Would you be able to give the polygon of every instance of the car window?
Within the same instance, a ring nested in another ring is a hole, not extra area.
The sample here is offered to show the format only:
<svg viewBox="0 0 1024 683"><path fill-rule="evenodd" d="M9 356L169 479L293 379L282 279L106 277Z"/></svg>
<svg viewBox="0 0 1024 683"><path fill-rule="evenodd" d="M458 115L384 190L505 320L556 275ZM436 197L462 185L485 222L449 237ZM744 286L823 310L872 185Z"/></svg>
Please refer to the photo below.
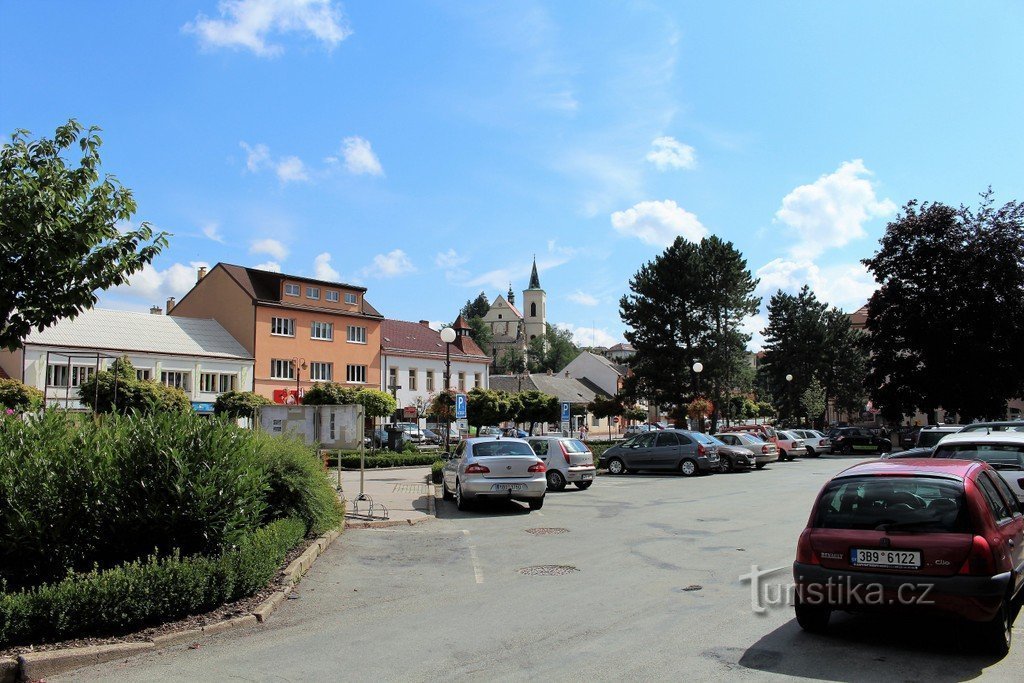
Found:
<svg viewBox="0 0 1024 683"><path fill-rule="evenodd" d="M722 434L716 436L719 440L726 444L731 445L737 445L737 437L730 435Z"/></svg>
<svg viewBox="0 0 1024 683"><path fill-rule="evenodd" d="M998 492L991 480L987 475L987 472L981 472L977 478L976 482L982 492L985 499L997 522L1001 523L1012 518L1012 511L1006 502Z"/></svg>
<svg viewBox="0 0 1024 683"><path fill-rule="evenodd" d="M707 445L716 445L715 440L711 437L701 432L690 432L689 435L692 439L700 443Z"/></svg>
<svg viewBox="0 0 1024 683"><path fill-rule="evenodd" d="M461 456L465 452L466 446L466 442L460 442L457 447L455 453L456 456Z"/></svg>
<svg viewBox="0 0 1024 683"><path fill-rule="evenodd" d="M679 445L679 439L677 434L668 432L670 433L659 433L657 436L657 447L674 447Z"/></svg>
<svg viewBox="0 0 1024 683"><path fill-rule="evenodd" d="M753 443L758 444L767 443L767 440L763 438L758 434L748 434L744 436Z"/></svg>
<svg viewBox="0 0 1024 683"><path fill-rule="evenodd" d="M547 455L548 451L548 440L533 440L529 442L534 452L538 455Z"/></svg>
<svg viewBox="0 0 1024 683"><path fill-rule="evenodd" d="M647 448L652 446L657 435L656 433L651 432L647 432L634 439L631 445L637 447Z"/></svg>
<svg viewBox="0 0 1024 683"><path fill-rule="evenodd" d="M475 443L472 448L472 452L475 457L505 456L520 455L535 455L529 444L521 441L503 441L496 440Z"/></svg>
<svg viewBox="0 0 1024 683"><path fill-rule="evenodd" d="M569 453L582 453L589 452L587 446L577 439L562 439L560 442L565 450Z"/></svg>
<svg viewBox="0 0 1024 683"><path fill-rule="evenodd" d="M966 533L971 529L964 501L964 490L962 482L930 477L902 476L896 477L873 476L836 479L827 486L820 499L814 522L815 527L824 528L870 530L898 529L910 532L951 532Z"/></svg>
<svg viewBox="0 0 1024 683"><path fill-rule="evenodd" d="M992 476L993 483L996 488L1002 495L1004 499L1009 505L1015 516L1021 513L1021 505L1013 492L1005 480L998 476Z"/></svg>
<svg viewBox="0 0 1024 683"><path fill-rule="evenodd" d="M956 444L941 444L936 450L935 457L981 461L989 463L994 468L998 470L1024 470L1024 444L994 444L984 443L980 444L958 443Z"/></svg>

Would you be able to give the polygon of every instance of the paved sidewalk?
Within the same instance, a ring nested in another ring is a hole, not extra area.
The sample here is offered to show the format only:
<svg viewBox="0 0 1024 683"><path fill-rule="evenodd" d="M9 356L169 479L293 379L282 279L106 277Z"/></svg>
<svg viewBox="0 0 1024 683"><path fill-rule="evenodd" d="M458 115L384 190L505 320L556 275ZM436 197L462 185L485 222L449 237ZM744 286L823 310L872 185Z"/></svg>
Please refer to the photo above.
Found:
<svg viewBox="0 0 1024 683"><path fill-rule="evenodd" d="M405 524L416 524L435 518L433 486L427 483L430 472L430 466L388 469L366 469L363 490L372 500L374 507L371 516L369 501L356 500L360 493L360 471L343 471L343 494L347 504L346 526L351 528L385 526ZM387 519L384 519L384 511L377 506L382 504L387 510ZM336 471L330 474L336 476Z"/></svg>

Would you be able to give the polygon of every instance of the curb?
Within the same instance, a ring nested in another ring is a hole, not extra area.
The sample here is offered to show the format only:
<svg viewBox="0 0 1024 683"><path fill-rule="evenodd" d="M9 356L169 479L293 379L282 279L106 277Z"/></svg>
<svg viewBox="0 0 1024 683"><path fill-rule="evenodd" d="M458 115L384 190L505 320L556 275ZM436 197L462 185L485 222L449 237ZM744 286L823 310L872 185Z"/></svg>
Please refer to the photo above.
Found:
<svg viewBox="0 0 1024 683"><path fill-rule="evenodd" d="M253 627L265 622L280 605L316 560L343 532L340 527L320 536L297 558L280 573L277 583L283 587L273 593L249 614L207 625L201 628L169 633L157 636L148 641L120 643L27 653L14 658L0 658L0 683L15 683L19 681L35 681L84 667L124 658L186 643L196 643L202 638L238 629Z"/></svg>
<svg viewBox="0 0 1024 683"><path fill-rule="evenodd" d="M434 517L423 517L416 519L386 520L355 522L345 521L345 529L351 529L384 528L400 526L414 526L431 520Z"/></svg>

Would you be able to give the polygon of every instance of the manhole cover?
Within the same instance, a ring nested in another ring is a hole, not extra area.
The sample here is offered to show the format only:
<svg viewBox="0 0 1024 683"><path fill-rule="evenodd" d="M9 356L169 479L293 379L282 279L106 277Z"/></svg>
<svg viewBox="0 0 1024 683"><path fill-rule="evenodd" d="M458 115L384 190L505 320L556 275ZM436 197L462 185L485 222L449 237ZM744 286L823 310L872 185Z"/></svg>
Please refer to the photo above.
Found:
<svg viewBox="0 0 1024 683"><path fill-rule="evenodd" d="M695 584L692 584L681 589L682 591L687 592L699 591L702 590L703 586Z"/></svg>
<svg viewBox="0 0 1024 683"><path fill-rule="evenodd" d="M532 528L524 530L528 533L535 535L550 535L566 533L570 530L563 528L545 528Z"/></svg>
<svg viewBox="0 0 1024 683"><path fill-rule="evenodd" d="M552 576L563 575L578 572L579 569L570 565L539 565L535 566L531 566L518 569L518 573L531 576Z"/></svg>

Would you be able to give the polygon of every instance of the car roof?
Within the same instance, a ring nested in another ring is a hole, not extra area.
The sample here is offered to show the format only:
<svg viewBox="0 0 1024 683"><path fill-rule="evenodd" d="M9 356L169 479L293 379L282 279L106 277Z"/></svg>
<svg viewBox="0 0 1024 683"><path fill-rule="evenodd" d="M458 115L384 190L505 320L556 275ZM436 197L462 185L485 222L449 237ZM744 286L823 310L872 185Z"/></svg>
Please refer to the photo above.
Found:
<svg viewBox="0 0 1024 683"><path fill-rule="evenodd" d="M485 436L483 437L475 437L464 439L464 442L470 445L480 442L494 442L498 441L503 442L515 442L528 443L525 439L516 438L514 437Z"/></svg>
<svg viewBox="0 0 1024 683"><path fill-rule="evenodd" d="M960 479L966 479L975 468L986 466L976 461L968 460L924 458L908 458L906 459L886 459L870 460L856 464L837 474L834 478L842 478L856 476L891 475L924 475Z"/></svg>
<svg viewBox="0 0 1024 683"><path fill-rule="evenodd" d="M974 431L972 432L953 433L943 438L939 443L943 445L952 444L975 443L1005 443L1024 444L1024 432L1008 432L1002 431L989 433Z"/></svg>

